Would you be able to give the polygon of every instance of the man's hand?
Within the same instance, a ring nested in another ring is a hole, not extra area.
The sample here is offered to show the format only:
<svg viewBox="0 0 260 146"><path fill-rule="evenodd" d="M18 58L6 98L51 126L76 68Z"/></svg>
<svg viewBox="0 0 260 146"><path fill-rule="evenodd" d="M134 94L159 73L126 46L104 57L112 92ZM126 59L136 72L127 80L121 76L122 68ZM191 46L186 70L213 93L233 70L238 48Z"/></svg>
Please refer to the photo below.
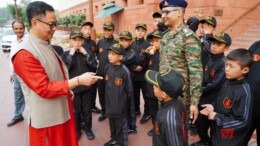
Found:
<svg viewBox="0 0 260 146"><path fill-rule="evenodd" d="M204 23L203 26L204 34L212 34L214 29L215 29L213 26L207 23Z"/></svg>
<svg viewBox="0 0 260 146"><path fill-rule="evenodd" d="M143 70L143 67L142 67L138 65L139 66L136 66L135 70L133 70L139 72Z"/></svg>
<svg viewBox="0 0 260 146"><path fill-rule="evenodd" d="M75 53L78 49L72 48L70 48L70 52L69 53L70 55L74 55Z"/></svg>
<svg viewBox="0 0 260 146"><path fill-rule="evenodd" d="M98 79L103 79L103 77L97 76L95 76L95 73L89 72L83 74L79 76L78 75L78 79L79 85L89 86L95 83L95 81L96 83Z"/></svg>
<svg viewBox="0 0 260 146"><path fill-rule="evenodd" d="M192 124L196 124L195 123L198 117L199 111L198 112L198 107L194 105L191 105L190 108L190 118L193 119L192 122Z"/></svg>
<svg viewBox="0 0 260 146"><path fill-rule="evenodd" d="M79 52L85 55L87 54L87 52L82 46L79 50Z"/></svg>
<svg viewBox="0 0 260 146"><path fill-rule="evenodd" d="M14 82L14 78L12 74L10 77L10 82L13 83Z"/></svg>

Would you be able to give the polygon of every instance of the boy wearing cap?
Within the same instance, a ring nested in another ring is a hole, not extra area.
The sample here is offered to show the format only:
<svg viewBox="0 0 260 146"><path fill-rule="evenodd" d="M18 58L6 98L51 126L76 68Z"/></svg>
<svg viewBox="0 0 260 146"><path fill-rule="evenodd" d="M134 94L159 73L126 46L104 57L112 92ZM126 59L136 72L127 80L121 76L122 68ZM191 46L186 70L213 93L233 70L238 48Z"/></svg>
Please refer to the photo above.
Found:
<svg viewBox="0 0 260 146"><path fill-rule="evenodd" d="M121 63L121 61L125 52L123 46L118 43L113 45L108 48L108 57L110 64L106 67L105 72L105 99L106 114L109 118L109 122L111 135L111 140L104 144L104 146L111 146L117 144L120 146L127 146L128 140L128 114L129 110L128 106L134 107L133 101L129 106L129 101L133 100L133 92L131 76L130 72L126 66ZM134 115L134 110L133 113Z"/></svg>
<svg viewBox="0 0 260 146"><path fill-rule="evenodd" d="M99 63L97 70L97 75L102 76L104 76L105 67L109 64L107 48L116 43L118 43L118 41L114 39L113 35L115 26L114 26L113 22L105 22L103 26L104 34L104 38L99 40L97 44L97 47L96 52ZM107 116L105 114L105 84L104 80L100 80L97 82L98 90L98 94L101 107L102 111L102 113L98 120L101 121L105 120Z"/></svg>
<svg viewBox="0 0 260 146"><path fill-rule="evenodd" d="M161 70L160 73L156 71L148 70L145 75L145 78L148 83L152 84L154 89L154 93L157 98L161 103L161 107L158 112L154 129L153 142L153 146L188 146L188 138L186 126L186 120L185 105L177 98L181 95L185 88L185 81L181 74L169 68L165 68L165 70Z"/></svg>
<svg viewBox="0 0 260 146"><path fill-rule="evenodd" d="M93 53L93 56L94 54L96 59L96 57L95 53L96 47L96 43L93 39L92 41L91 36L93 27L93 23L88 21L86 22L84 22L81 26L81 32L82 32L85 39L84 40L83 48L87 49L88 50ZM93 84L95 85L92 85L92 99L91 103L92 102L91 106L92 108L92 112L99 113L101 113L101 110L96 107L96 98L97 88L97 84ZM92 68L91 70L92 72L96 72L97 70L97 68Z"/></svg>
<svg viewBox="0 0 260 146"><path fill-rule="evenodd" d="M97 63L91 51L84 49L82 46L84 42L84 38L82 33L77 31L73 31L70 35L70 44L72 48L68 51L65 51L62 56L62 58L64 62L68 68L69 73L69 77L70 79L82 74L86 72L90 72L92 67L96 67ZM77 135L78 141L82 135L81 130L81 125L83 121L85 123L85 127L84 129L89 140L90 140L94 139L94 135L91 129L92 127L92 123L91 102L91 86L81 86L77 87L72 90L74 94L73 104Z"/></svg>
<svg viewBox="0 0 260 146"><path fill-rule="evenodd" d="M159 31L154 31L149 37L149 39L152 41L150 42L152 46L147 48L145 52L142 52L141 57L147 58L149 61L148 69L150 70L159 71L159 53L160 43L163 36L163 33ZM155 124L155 122L158 109L158 101L154 94L152 85L148 83L146 83L146 94L149 101L150 113L152 120L153 127ZM153 129L148 132L148 135L152 137L154 129L153 131Z"/></svg>
<svg viewBox="0 0 260 146"><path fill-rule="evenodd" d="M201 56L202 64L202 65L204 69L208 61L210 56L211 42L209 40L213 35L213 31L215 30L217 25L217 21L216 21L215 17L211 16L208 16L208 17L199 21L199 23L200 23L203 30L204 35L203 33L202 48Z"/></svg>
<svg viewBox="0 0 260 146"><path fill-rule="evenodd" d="M123 47L125 51L125 53L123 59L121 61L129 70L131 75L131 79L133 83L133 74L135 67L136 54L132 47L132 34L128 31L122 31L119 35L119 41L120 43ZM129 131L128 129L129 134L135 133L137 132L136 127L136 120L135 111L135 107L128 106L132 108L130 109L129 110L128 119ZM131 104L133 103L130 103L135 101L133 100L132 100L128 102ZM132 112L133 111L135 112ZM133 113L135 114L132 114Z"/></svg>
<svg viewBox="0 0 260 146"><path fill-rule="evenodd" d="M248 83L244 77L249 71L250 67L253 62L253 57L251 52L245 49L237 49L230 52L227 56L225 70L227 80L219 92L218 96L215 102L211 104L205 104L201 107L205 108L199 112L208 117L208 119L212 121L211 130L211 140L213 146L246 146L247 142L246 137L252 123L252 101L251 89Z"/></svg>
<svg viewBox="0 0 260 146"><path fill-rule="evenodd" d="M154 12L152 16L153 18L153 29L155 29L151 32L147 34L146 40L149 42L152 41L148 38L151 38L148 36L152 35L153 32L159 29L158 27L158 23L162 23L161 22L163 23L162 16L159 12Z"/></svg>
<svg viewBox="0 0 260 146"><path fill-rule="evenodd" d="M140 90L142 90L142 94L144 99L144 112L143 116L140 121L141 124L143 124L147 122L150 118L150 113L148 101L146 94L146 83L144 77L144 75L147 70L148 64L148 59L146 58L142 58L141 60L140 53L146 51L144 50L150 46L150 43L145 40L144 37L147 31L147 27L145 23L141 22L137 24L135 28L135 33L136 37L132 45L134 50L136 54L135 68L134 71L134 93L135 109L136 115L139 115L140 113Z"/></svg>
<svg viewBox="0 0 260 146"><path fill-rule="evenodd" d="M203 84L202 82L203 91L198 107L199 110L203 110L202 109L201 105L206 104L211 104L217 100L217 96L223 84L226 80L225 75L225 70L226 60L224 54L224 53L230 46L232 42L232 41L229 35L223 32L220 32L219 34L210 38L209 39L211 43L211 54L209 58L209 60L204 69L203 74ZM206 145L210 145L210 139L208 134L208 130L210 126L210 122L207 117L201 114L200 113L198 117L197 124L196 122L198 132L200 139L201 140L191 145L192 146Z"/></svg>

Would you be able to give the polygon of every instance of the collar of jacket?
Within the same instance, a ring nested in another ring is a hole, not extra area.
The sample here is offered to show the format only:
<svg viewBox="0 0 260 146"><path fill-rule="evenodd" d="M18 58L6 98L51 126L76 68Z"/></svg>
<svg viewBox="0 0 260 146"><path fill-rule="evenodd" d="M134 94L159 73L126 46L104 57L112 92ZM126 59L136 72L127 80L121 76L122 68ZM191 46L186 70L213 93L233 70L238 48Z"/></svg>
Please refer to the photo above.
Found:
<svg viewBox="0 0 260 146"><path fill-rule="evenodd" d="M229 85L242 84L246 82L246 81L245 77L244 79L238 80L234 79L228 80L228 83Z"/></svg>
<svg viewBox="0 0 260 146"><path fill-rule="evenodd" d="M166 108L173 105L177 102L178 99L176 98L172 98L172 100L165 102L161 102L161 106L162 110L164 108Z"/></svg>
<svg viewBox="0 0 260 146"><path fill-rule="evenodd" d="M217 60L223 57L224 57L224 53L219 54L213 55L212 54L212 58L213 60Z"/></svg>
<svg viewBox="0 0 260 146"><path fill-rule="evenodd" d="M85 40L90 41L91 39L91 37L86 37Z"/></svg>
<svg viewBox="0 0 260 146"><path fill-rule="evenodd" d="M177 34L184 28L185 28L185 26L182 22L182 24L175 29L176 30L172 30L168 29L168 30L164 32L167 33L167 32L170 33L171 36L175 36Z"/></svg>
<svg viewBox="0 0 260 146"><path fill-rule="evenodd" d="M139 44L143 43L144 42L144 38L139 39L135 38L136 43Z"/></svg>
<svg viewBox="0 0 260 146"><path fill-rule="evenodd" d="M120 65L113 65L111 62L111 67L114 69L116 69L122 66L122 62Z"/></svg>
<svg viewBox="0 0 260 146"><path fill-rule="evenodd" d="M132 48L132 43L129 47L125 48L125 52L126 51Z"/></svg>

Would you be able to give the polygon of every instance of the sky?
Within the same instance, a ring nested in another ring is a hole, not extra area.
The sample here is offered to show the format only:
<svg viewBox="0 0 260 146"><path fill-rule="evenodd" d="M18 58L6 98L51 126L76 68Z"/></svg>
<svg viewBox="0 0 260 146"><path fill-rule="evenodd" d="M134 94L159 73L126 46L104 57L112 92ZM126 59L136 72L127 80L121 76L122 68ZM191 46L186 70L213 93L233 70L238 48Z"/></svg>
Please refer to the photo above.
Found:
<svg viewBox="0 0 260 146"><path fill-rule="evenodd" d="M54 8L54 9L58 10L58 2L57 1L59 0L41 0L39 1L43 1L53 6ZM14 1L12 0L1 0L0 7L4 7L8 4L14 4ZM21 3L20 2L20 0L17 0L17 4ZM34 1L38 1L36 0L31 0L31 2Z"/></svg>

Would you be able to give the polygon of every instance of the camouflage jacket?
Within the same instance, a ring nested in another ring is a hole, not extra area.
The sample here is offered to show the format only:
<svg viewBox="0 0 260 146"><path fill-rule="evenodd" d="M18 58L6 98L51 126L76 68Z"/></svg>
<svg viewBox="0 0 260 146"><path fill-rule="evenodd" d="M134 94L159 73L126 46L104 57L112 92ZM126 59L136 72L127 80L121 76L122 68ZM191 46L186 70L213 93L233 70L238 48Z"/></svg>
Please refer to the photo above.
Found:
<svg viewBox="0 0 260 146"><path fill-rule="evenodd" d="M190 97L191 95L191 100L189 104L197 105L202 92L202 74L201 51L201 46L200 39L189 29L182 24L174 31L166 31L161 42L160 49L160 72L165 67L169 66L182 74L186 81L187 90L184 94L185 97ZM186 104L188 103L183 103Z"/></svg>

